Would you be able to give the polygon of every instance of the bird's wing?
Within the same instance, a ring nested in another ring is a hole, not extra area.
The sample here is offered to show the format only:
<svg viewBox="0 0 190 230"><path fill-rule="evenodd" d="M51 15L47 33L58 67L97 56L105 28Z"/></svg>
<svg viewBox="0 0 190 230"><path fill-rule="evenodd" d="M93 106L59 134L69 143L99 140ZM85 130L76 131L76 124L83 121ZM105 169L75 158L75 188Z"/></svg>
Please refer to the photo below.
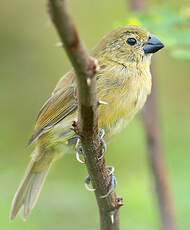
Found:
<svg viewBox="0 0 190 230"><path fill-rule="evenodd" d="M29 141L29 145L30 144L35 140L42 134L58 123L67 116L74 112L77 108L77 104L75 96L75 87L70 87L66 89L63 86L63 88L56 91L52 95L47 101L44 105L40 111L38 116L37 119L34 132L32 136Z"/></svg>
<svg viewBox="0 0 190 230"><path fill-rule="evenodd" d="M52 91L52 95L53 95L60 90L65 89L67 89L67 87L72 86L76 86L75 81L74 71L73 70L67 73L62 77L61 78L58 82L53 92Z"/></svg>

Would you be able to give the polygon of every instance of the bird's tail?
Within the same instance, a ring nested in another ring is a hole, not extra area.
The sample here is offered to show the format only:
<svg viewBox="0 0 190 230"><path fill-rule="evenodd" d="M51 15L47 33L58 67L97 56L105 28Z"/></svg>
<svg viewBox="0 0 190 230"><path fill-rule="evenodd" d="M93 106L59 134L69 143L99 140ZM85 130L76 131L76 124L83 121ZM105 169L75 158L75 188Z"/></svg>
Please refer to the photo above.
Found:
<svg viewBox="0 0 190 230"><path fill-rule="evenodd" d="M34 206L35 206L46 177L49 169L52 163L53 159L52 157L48 157L46 156L50 154L43 154L40 158L36 157L34 157L29 164L24 177L19 187L18 188L13 200L10 215L10 220L12 220L17 216L18 212L22 209L22 217L25 221L28 216ZM38 158L37 160L35 159Z"/></svg>

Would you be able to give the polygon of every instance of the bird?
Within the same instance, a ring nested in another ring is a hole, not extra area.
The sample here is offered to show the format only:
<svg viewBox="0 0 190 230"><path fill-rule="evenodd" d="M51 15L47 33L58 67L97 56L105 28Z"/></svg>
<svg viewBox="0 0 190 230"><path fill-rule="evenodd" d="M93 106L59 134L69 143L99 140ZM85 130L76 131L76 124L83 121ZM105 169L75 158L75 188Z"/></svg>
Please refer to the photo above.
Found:
<svg viewBox="0 0 190 230"><path fill-rule="evenodd" d="M128 123L132 120L138 111L142 108L146 101L147 97L151 92L151 74L150 70L151 56L159 50L164 47L163 42L157 37L142 27L133 25L127 25L114 29L103 37L93 49L92 54L98 61L100 69L96 74L97 96L98 100L105 101L105 105L98 106L98 127L100 127L106 132L105 140L108 141L126 127ZM71 70L60 79L48 100L45 103L38 114L33 134L29 140L29 144L35 143L35 147L29 164L25 173L24 177L19 186L13 199L10 214L10 219L13 220L21 210L23 221L27 218L36 203L48 172L53 162L65 153L72 152L76 143L77 139L76 133L72 129L72 122L77 119L77 113L78 109L76 97L77 88L75 72Z"/></svg>

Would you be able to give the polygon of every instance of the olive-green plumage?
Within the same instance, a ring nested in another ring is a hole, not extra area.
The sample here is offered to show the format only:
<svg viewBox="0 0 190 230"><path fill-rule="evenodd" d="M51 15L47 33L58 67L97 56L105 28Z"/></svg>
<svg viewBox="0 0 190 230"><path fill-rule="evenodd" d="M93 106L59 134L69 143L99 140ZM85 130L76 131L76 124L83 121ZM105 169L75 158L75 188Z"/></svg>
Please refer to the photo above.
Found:
<svg viewBox="0 0 190 230"><path fill-rule="evenodd" d="M93 50L92 55L99 60L100 70L97 74L97 85L98 99L107 102L107 105L102 105L98 107L98 119L99 127L104 129L106 133L106 141L123 129L132 119L135 115L143 106L151 90L151 82L150 65L151 53L143 48L150 38L150 34L143 28L136 26L127 26L115 29L106 35L97 45ZM13 201L11 212L11 219L14 219L18 212L23 207L23 217L25 220L31 210L35 205L45 178L48 171L53 161L63 153L72 151L73 145L69 144L76 134L71 129L73 121L77 119L76 83L74 70L72 70L61 78L51 96L43 106L38 116L33 135L28 143L36 142L36 147L24 178L19 187Z"/></svg>

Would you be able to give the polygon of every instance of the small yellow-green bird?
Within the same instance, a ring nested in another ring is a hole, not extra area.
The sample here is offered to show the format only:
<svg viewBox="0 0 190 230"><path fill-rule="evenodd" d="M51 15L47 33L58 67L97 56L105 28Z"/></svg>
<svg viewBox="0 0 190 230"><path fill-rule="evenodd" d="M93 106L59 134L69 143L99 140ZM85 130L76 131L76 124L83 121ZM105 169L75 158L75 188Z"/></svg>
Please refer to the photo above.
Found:
<svg viewBox="0 0 190 230"><path fill-rule="evenodd" d="M113 30L102 38L93 50L92 55L99 60L100 70L96 75L97 83L98 100L107 101L107 105L98 106L98 126L105 130L107 142L113 136L121 131L133 119L135 115L143 106L147 98L151 91L151 79L150 66L152 53L153 54L165 46L155 35L151 34L146 30L138 26L128 25ZM14 197L10 215L10 219L13 220L22 208L22 218L26 219L37 200L49 169L55 159L64 153L71 152L74 145L72 144L73 140L77 139L75 132L71 129L73 121L77 119L77 102L75 98L76 90L76 80L74 71L72 70L66 74L61 78L52 94L40 111L37 119L34 131L29 143L35 142L36 146L32 155L32 158L27 169L24 177Z"/></svg>

